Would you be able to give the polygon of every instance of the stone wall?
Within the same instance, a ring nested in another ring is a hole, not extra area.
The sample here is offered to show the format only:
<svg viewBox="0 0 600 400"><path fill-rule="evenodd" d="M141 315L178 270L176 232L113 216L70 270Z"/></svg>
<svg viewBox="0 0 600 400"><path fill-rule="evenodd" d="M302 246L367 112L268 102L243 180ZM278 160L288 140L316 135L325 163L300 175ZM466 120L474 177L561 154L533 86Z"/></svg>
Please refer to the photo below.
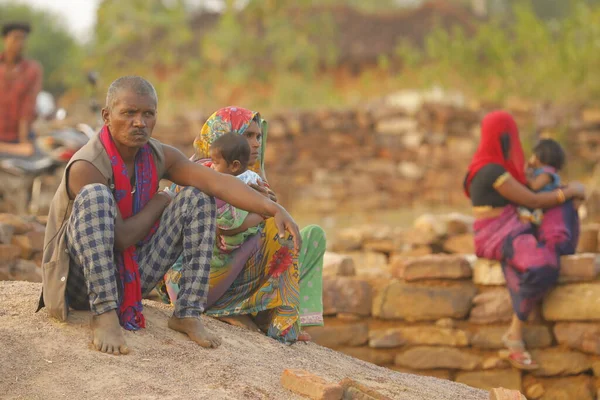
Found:
<svg viewBox="0 0 600 400"><path fill-rule="evenodd" d="M480 121L487 112L496 108L490 105L468 104L462 96L435 92L430 93L414 92L401 92L368 105L335 110L305 111L290 111L264 115L270 122L266 159L267 177L283 204L297 215L305 211L325 216L335 212L349 213L360 211L421 207L466 207L468 203L462 192L462 183L467 166L478 143ZM600 109L577 107L572 108L509 104L505 107L514 115L519 125L524 142L531 143L538 136L551 136L563 142L568 149L567 177L590 179L591 169L600 158ZM192 141L209 114L185 114L173 121L159 120L154 136L181 149L186 155L192 154ZM45 214L60 179L59 172L54 176L45 178L40 214ZM595 215L600 215L600 194L591 192L589 211ZM14 212L14 208L0 202L0 211Z"/></svg>
<svg viewBox="0 0 600 400"><path fill-rule="evenodd" d="M283 200L283 204L294 211L317 211L325 215L332 212L346 212L418 206L466 206L467 202L462 192L462 183L467 166L478 143L480 121L485 114L497 107L486 105L469 105L461 96L439 93L401 92L369 105L345 109L278 113L263 116L270 122L266 159L268 180ZM600 158L600 110L582 107L567 108L515 104L506 105L518 122L524 142L532 143L535 137L544 136L557 138L566 145L568 152L567 175L588 179L590 169ZM207 115L195 115L179 119L176 125L170 124L159 127L157 136L189 153L194 135L199 131Z"/></svg>
<svg viewBox="0 0 600 400"><path fill-rule="evenodd" d="M502 336L507 329L512 313L512 306L499 263L475 258L473 254L472 220L467 216L452 214L440 216L425 215L417 219L412 228L403 230L377 226L358 227L342 231L333 247L337 253L327 253L324 269L324 306L326 317L325 327L313 327L308 329L316 342L370 362L399 371L428 375L449 379L483 389L498 387L520 390L530 399L595 399L600 382L600 298L598 225L588 225L583 228L577 255L563 257L559 285L549 293L527 323L525 338L528 347L542 368L529 374L512 368L504 358Z"/></svg>
<svg viewBox="0 0 600 400"><path fill-rule="evenodd" d="M542 368L532 373L522 373L511 368L499 352L503 347L501 337L506 330L512 313L510 299L499 263L473 257L472 218L459 214L440 215L423 215L416 220L412 228L403 230L382 226L358 227L341 231L332 251L327 253L324 268L323 297L326 326L307 328L315 342L370 362L396 370L453 380L484 389L499 387L523 391L529 399L596 399L596 387L600 387L600 334L599 225L588 225L583 228L577 255L562 258L560 285L547 296L528 322L525 334L527 345ZM19 217L0 213L0 280L16 280L41 281L40 265L45 219Z"/></svg>

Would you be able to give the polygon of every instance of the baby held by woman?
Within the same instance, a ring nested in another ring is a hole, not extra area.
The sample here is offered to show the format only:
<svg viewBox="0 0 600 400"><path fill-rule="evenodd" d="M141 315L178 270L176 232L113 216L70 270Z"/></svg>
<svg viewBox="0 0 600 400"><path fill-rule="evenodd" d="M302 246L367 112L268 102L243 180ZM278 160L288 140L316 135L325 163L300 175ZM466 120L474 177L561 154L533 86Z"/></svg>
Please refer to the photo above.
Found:
<svg viewBox="0 0 600 400"><path fill-rule="evenodd" d="M527 164L527 181L529 188L535 192L547 192L555 190L561 186L561 182L558 173L563 167L565 162L565 154L560 144L551 139L541 139L533 150L533 154ZM539 225L543 217L543 210L537 209L531 211L523 207L519 207L519 214L522 221L529 222Z"/></svg>
<svg viewBox="0 0 600 400"><path fill-rule="evenodd" d="M212 168L218 172L235 176L247 184L254 184L259 185L264 184L260 176L255 172L248 169L251 150L247 140L244 136L234 133L227 133L215 140L210 147L211 160L204 163L205 166ZM261 216L245 213L216 198L217 208L217 224L218 232L216 245L225 251L231 251L239 247L248 237L258 233L263 220Z"/></svg>
<svg viewBox="0 0 600 400"><path fill-rule="evenodd" d="M258 174L248 169L251 150L248 142L243 135L239 135L234 133L227 133L215 140L210 147L210 152L211 160L203 164L212 168L218 172L235 176L247 184L258 184L263 181Z"/></svg>

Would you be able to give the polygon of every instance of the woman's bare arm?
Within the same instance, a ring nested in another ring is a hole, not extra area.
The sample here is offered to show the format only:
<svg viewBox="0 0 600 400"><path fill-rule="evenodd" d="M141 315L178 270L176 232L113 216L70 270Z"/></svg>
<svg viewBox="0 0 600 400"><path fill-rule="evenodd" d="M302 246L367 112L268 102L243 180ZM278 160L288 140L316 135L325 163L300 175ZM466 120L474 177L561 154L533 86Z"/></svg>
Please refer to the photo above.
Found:
<svg viewBox="0 0 600 400"><path fill-rule="evenodd" d="M511 202L523 206L530 208L550 208L558 205L562 203L558 190L550 192L535 193L510 176L509 178L495 188L499 194ZM566 199L585 197L585 191L583 186L576 182L574 182L561 189Z"/></svg>

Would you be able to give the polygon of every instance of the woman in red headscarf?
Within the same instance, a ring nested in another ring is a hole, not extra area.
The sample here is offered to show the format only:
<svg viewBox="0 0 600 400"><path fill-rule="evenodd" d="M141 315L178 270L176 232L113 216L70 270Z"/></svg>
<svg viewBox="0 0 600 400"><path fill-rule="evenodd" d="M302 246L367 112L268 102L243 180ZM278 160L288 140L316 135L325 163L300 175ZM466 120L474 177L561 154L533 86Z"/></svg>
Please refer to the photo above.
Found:
<svg viewBox="0 0 600 400"><path fill-rule="evenodd" d="M577 212L572 200L584 197L584 186L575 182L551 192L534 193L526 187L525 160L516 123L510 114L501 110L489 114L483 119L481 129L481 141L469 167L464 184L465 193L471 200L476 221L474 225L476 253L478 257L501 261L508 288L510 292L514 311L511 326L502 339L509 352L508 359L512 365L520 369L532 370L539 367L525 349L522 332L523 326L533 307L558 280L560 256L575 253L579 234L579 222ZM533 209L540 208L545 209L542 223L538 227L521 221L517 211L518 205Z"/></svg>

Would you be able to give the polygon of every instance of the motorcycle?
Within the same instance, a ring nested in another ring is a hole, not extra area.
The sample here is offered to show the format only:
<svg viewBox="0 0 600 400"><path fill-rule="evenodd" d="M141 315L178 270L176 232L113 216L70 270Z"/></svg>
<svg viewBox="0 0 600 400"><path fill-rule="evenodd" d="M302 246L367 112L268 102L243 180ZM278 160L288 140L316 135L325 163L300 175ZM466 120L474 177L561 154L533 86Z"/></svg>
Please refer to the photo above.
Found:
<svg viewBox="0 0 600 400"><path fill-rule="evenodd" d="M36 152L33 156L25 158L21 157L6 158L0 159L0 173L2 184L0 188L0 196L8 207L10 212L21 214L29 213L37 216L41 207L43 181L60 179L62 172L71 158L80 148L84 146L99 129L101 122L99 115L100 107L93 94L90 103L90 111L99 118L94 124L95 128L85 123L79 123L72 127L68 127L55 130L46 135L36 138L35 143ZM36 102L38 118L61 120L66 119L66 111L61 108L56 110L53 96L46 92L40 92ZM92 87L94 95L97 84L97 75L93 72L88 74L88 82Z"/></svg>

